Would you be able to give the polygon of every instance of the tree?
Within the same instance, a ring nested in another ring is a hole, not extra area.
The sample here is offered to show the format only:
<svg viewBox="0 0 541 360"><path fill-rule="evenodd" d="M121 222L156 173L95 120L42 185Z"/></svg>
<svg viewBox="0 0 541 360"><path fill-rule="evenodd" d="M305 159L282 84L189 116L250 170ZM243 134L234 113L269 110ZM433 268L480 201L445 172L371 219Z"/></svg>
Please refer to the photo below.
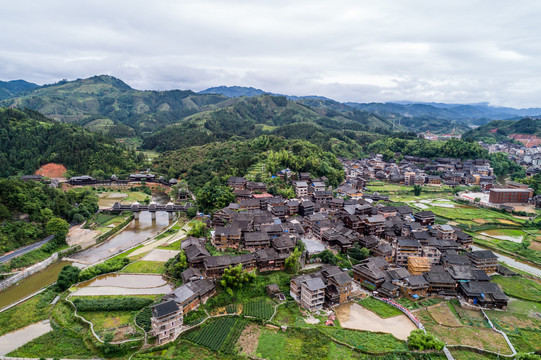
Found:
<svg viewBox="0 0 541 360"><path fill-rule="evenodd" d="M238 265L234 267L230 266L225 270L221 280L220 279L220 283L229 294L233 296L233 290L241 288L245 284L251 282L255 278L255 274L242 269L242 264L238 264Z"/></svg>
<svg viewBox="0 0 541 360"><path fill-rule="evenodd" d="M182 272L188 268L187 258L184 250L182 250L173 258L168 260L165 265L165 269L166 273L176 279L180 279Z"/></svg>
<svg viewBox="0 0 541 360"><path fill-rule="evenodd" d="M69 230L69 224L64 220L60 218L55 217L47 222L46 227L46 232L50 235L55 235L55 243L60 243L64 242L67 234Z"/></svg>
<svg viewBox="0 0 541 360"><path fill-rule="evenodd" d="M202 211L207 213L212 212L216 210L221 209L228 205L236 199L232 191L229 187L222 185L219 178L215 176L212 180L206 183L197 193L196 200L197 198L198 207L200 207Z"/></svg>
<svg viewBox="0 0 541 360"><path fill-rule="evenodd" d="M198 238L206 237L207 230L206 225L202 222L196 221L186 235L191 236Z"/></svg>
<svg viewBox="0 0 541 360"><path fill-rule="evenodd" d="M73 284L77 282L79 274L81 269L71 265L65 265L62 269L58 276L56 284L57 289L61 292L67 289Z"/></svg>
<svg viewBox="0 0 541 360"><path fill-rule="evenodd" d="M286 269L296 272L299 269L300 265L299 261L300 257L301 256L303 251L301 250L299 246L296 246L292 254L285 260L285 265Z"/></svg>
<svg viewBox="0 0 541 360"><path fill-rule="evenodd" d="M478 185L474 185L476 186L472 186L470 189L471 192L479 192L481 191L481 187Z"/></svg>
<svg viewBox="0 0 541 360"><path fill-rule="evenodd" d="M350 257L357 261L361 261L367 258L369 258L368 257L370 253L368 249L364 247L362 248L358 248L360 247L356 246L352 248L351 248L348 253Z"/></svg>
<svg viewBox="0 0 541 360"><path fill-rule="evenodd" d="M191 208L187 209L186 214L189 219L190 217L190 219L195 217L197 213L197 208L195 207L189 207Z"/></svg>
<svg viewBox="0 0 541 360"><path fill-rule="evenodd" d="M73 216L73 221L78 224L80 224L84 222L85 220L83 216L84 215L82 215L78 213Z"/></svg>
<svg viewBox="0 0 541 360"><path fill-rule="evenodd" d="M414 185L413 188L413 192L415 196L420 196L420 195L422 191L422 186L420 185Z"/></svg>
<svg viewBox="0 0 541 360"><path fill-rule="evenodd" d="M321 259L322 262L328 264L332 265L336 265L337 264L339 260L336 255L329 250L325 250L315 255L313 255Z"/></svg>

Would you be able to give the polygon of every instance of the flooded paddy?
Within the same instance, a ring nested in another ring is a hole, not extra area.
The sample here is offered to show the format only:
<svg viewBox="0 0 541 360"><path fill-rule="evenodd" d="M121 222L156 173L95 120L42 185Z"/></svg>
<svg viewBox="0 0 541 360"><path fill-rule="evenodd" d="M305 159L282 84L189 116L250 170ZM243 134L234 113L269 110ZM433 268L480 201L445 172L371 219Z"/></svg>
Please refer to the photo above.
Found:
<svg viewBox="0 0 541 360"><path fill-rule="evenodd" d="M13 351L31 341L53 330L48 320L47 321L39 322L14 331L10 333L0 336L0 356L3 356Z"/></svg>
<svg viewBox="0 0 541 360"><path fill-rule="evenodd" d="M355 303L347 303L339 306L335 308L335 312L339 320L342 327L352 329L388 333L394 335L397 339L406 340L410 333L417 328L411 320L404 315L400 315L386 319L380 317L371 311Z"/></svg>
<svg viewBox="0 0 541 360"><path fill-rule="evenodd" d="M492 229L494 230L489 230L479 233L482 235L489 236L501 240L511 241L517 243L522 243L525 233L520 230L498 229Z"/></svg>
<svg viewBox="0 0 541 360"><path fill-rule="evenodd" d="M1 309L34 293L46 286L53 284L57 279L58 275L63 267L70 264L69 262L61 261L52 264L45 269L30 276L22 280L17 284L10 287L0 292L0 309Z"/></svg>
<svg viewBox="0 0 541 360"><path fill-rule="evenodd" d="M76 286L79 288L72 294L75 296L89 296L112 295L143 295L166 294L171 292L173 288L161 275L131 274L110 274L103 275Z"/></svg>

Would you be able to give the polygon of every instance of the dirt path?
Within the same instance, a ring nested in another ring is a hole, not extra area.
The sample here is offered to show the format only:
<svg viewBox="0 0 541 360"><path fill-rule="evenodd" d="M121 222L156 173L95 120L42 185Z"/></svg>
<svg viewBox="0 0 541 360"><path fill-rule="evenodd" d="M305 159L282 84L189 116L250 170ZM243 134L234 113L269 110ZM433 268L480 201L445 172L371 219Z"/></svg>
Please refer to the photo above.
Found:
<svg viewBox="0 0 541 360"><path fill-rule="evenodd" d="M254 356L257 349L259 336L260 336L261 326L251 323L243 330L237 342L237 346L240 352L249 356Z"/></svg>
<svg viewBox="0 0 541 360"><path fill-rule="evenodd" d="M27 326L23 328L4 335L0 337L0 356L5 355L13 351L31 341L53 330L48 320L46 321L40 322Z"/></svg>

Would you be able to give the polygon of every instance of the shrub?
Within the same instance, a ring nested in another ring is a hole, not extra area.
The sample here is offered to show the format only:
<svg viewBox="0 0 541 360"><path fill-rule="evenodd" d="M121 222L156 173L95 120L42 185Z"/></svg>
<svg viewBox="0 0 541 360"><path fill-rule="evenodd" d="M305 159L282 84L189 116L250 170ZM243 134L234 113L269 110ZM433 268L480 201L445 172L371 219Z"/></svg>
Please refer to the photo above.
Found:
<svg viewBox="0 0 541 360"><path fill-rule="evenodd" d="M127 265L131 261L127 258L117 258L115 259L111 259L102 263L87 268L83 270L79 273L79 281L85 281L90 279L96 276L112 272L118 271Z"/></svg>
<svg viewBox="0 0 541 360"><path fill-rule="evenodd" d="M427 333L425 335L424 331L418 329L412 331L408 337L407 342L409 347L413 349L424 350L432 350L430 349L438 350L442 350L445 345L442 341L435 338L434 335Z"/></svg>
<svg viewBox="0 0 541 360"><path fill-rule="evenodd" d="M123 297L121 298L77 298L73 300L73 302L79 311L130 311L139 310L153 303L153 300L148 298L134 297Z"/></svg>
<svg viewBox="0 0 541 360"><path fill-rule="evenodd" d="M57 279L56 285L57 291L61 292L69 288L73 284L77 282L79 274L80 274L81 270L75 266L69 265L65 265L60 272Z"/></svg>

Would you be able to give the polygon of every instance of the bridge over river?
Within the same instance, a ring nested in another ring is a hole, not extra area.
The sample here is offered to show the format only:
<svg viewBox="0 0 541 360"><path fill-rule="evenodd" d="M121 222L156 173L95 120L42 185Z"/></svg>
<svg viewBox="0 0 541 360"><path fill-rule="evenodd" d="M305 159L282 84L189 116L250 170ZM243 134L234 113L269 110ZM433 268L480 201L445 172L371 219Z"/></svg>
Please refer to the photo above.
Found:
<svg viewBox="0 0 541 360"><path fill-rule="evenodd" d="M155 220L156 212L168 212L171 218L175 213L180 211L185 212L190 208L194 206L190 203L186 203L185 205L178 205L171 202L164 204L159 204L152 202L147 205L136 202L130 205L121 204L120 202L115 202L112 207L106 210L117 212L126 211L130 211L134 213L134 219L138 219L140 212L145 211L150 212L153 220L154 218Z"/></svg>

